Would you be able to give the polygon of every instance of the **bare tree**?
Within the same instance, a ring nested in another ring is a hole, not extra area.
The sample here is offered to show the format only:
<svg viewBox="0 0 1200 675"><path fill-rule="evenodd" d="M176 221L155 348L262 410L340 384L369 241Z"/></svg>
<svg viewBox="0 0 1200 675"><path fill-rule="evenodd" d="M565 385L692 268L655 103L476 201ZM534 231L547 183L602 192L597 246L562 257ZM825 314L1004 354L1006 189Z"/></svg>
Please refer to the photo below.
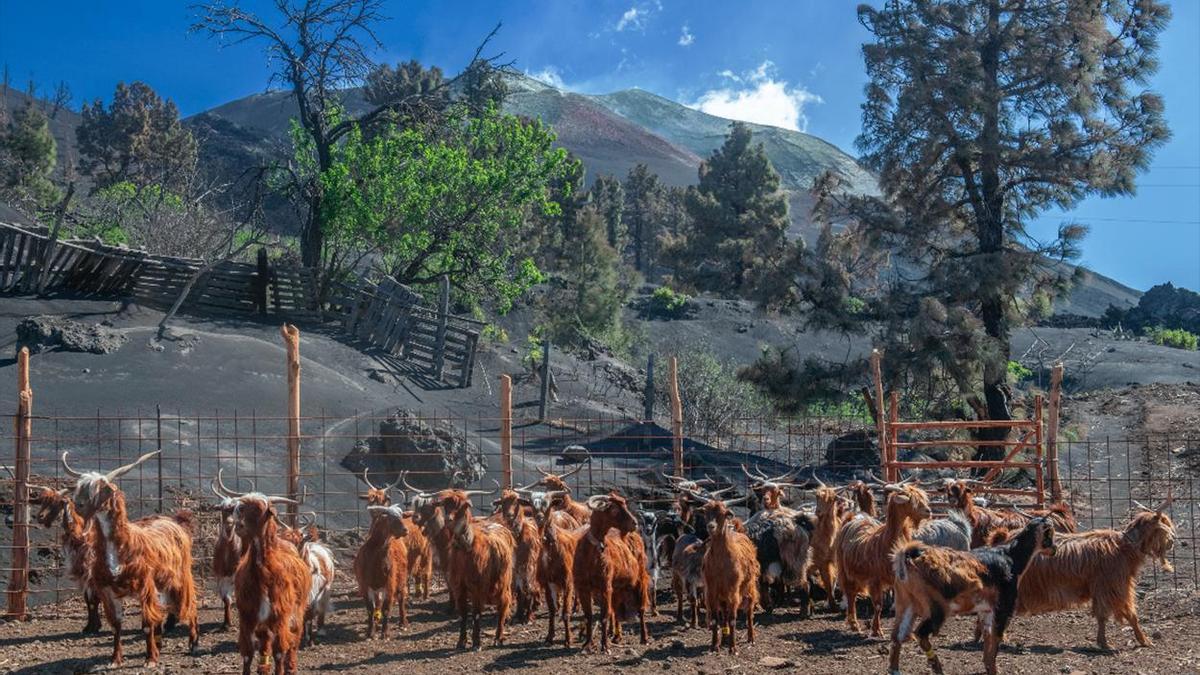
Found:
<svg viewBox="0 0 1200 675"><path fill-rule="evenodd" d="M387 119L395 112L438 102L461 77L478 75L481 65L491 66L498 57L484 57L480 55L498 27L480 44L463 73L429 88L386 101L357 117L347 116L342 108L341 90L362 81L374 65L368 52L381 46L373 27L385 20L382 0L274 0L275 16L271 21L224 0L192 5L197 17L191 29L232 44L262 42L275 69L271 82L285 86L292 94L298 107L298 121L313 143L318 174L332 167L334 145L356 125L365 127ZM306 203L300 239L302 264L315 270L328 269L331 262L325 258L322 191L316 177L296 175L310 184L293 188L292 193L303 197Z"/></svg>

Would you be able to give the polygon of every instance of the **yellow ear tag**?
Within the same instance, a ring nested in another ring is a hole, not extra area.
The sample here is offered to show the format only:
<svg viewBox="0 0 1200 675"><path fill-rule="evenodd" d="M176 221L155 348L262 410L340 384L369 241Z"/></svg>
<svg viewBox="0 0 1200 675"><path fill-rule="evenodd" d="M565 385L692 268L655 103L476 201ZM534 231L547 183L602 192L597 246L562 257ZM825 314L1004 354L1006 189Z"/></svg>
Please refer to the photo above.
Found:
<svg viewBox="0 0 1200 675"><path fill-rule="evenodd" d="M722 634L726 636L730 634L730 630L728 626L727 625L722 627Z"/></svg>
<svg viewBox="0 0 1200 675"><path fill-rule="evenodd" d="M374 618L377 622L382 620L382 614L381 610L378 610L378 609L374 611Z"/></svg>
<svg viewBox="0 0 1200 675"><path fill-rule="evenodd" d="M934 660L932 659L936 658L934 650L931 648L925 651L926 655L929 660Z"/></svg>

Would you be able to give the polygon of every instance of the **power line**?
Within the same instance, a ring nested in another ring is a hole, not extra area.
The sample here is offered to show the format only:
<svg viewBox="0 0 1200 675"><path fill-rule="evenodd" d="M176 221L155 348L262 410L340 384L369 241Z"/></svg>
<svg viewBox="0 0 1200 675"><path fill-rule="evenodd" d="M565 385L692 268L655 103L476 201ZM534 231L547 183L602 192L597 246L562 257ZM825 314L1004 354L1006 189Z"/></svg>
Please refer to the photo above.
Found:
<svg viewBox="0 0 1200 675"><path fill-rule="evenodd" d="M1200 225L1200 220L1179 220L1157 219L1148 219L1105 217L1069 216L1065 215L1057 218L1051 217L1043 217L1034 222L1054 220L1067 220L1090 221L1139 223L1156 224L1175 224Z"/></svg>

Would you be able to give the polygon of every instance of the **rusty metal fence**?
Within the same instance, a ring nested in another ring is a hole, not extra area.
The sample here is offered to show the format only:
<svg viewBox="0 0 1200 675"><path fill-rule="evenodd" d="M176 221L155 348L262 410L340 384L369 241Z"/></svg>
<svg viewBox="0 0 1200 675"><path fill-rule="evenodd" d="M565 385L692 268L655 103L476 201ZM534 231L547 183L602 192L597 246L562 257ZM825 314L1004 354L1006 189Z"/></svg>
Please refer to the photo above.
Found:
<svg viewBox="0 0 1200 675"><path fill-rule="evenodd" d="M201 414L164 409L33 416L29 420L29 483L60 487L71 484L58 459L67 451L71 465L78 470L109 470L154 449L162 454L121 479L131 518L189 508L195 516L195 559L204 580L217 524L209 482L222 467L227 486L284 494L287 488L288 418L249 411L216 410ZM375 483L392 482L402 467L412 471L409 481L422 490L441 489L455 473L475 487L489 487L503 478L503 419L499 417L419 417L398 413L329 413L317 410L300 419L300 484L309 510L346 565L361 541L369 520L360 498L364 468ZM1200 435L1186 437L1058 439L1064 493L1085 528L1121 527L1135 503L1160 502L1171 488L1178 541L1171 558L1176 572L1167 574L1156 565L1143 574L1143 584L1155 588L1200 589L1197 526L1200 495ZM537 480L540 470L562 473L583 465L569 480L577 498L615 488L639 500L644 508L666 508L669 498L658 490L674 463L672 431L651 421L605 416L538 421L516 413L511 420L512 480L519 485ZM682 440L685 473L694 477L706 475L744 488L747 481L739 465L748 464L776 474L795 466L816 469L824 480L844 480L880 466L871 420L852 417L758 418L729 420L721 432ZM29 531L29 603L37 606L74 596L74 584L63 575L58 528L44 529L34 524ZM14 482L6 475L0 486L0 507L7 521L0 531L0 570L6 590L12 573ZM476 502L482 512L490 508L487 497ZM3 456L14 456L10 438ZM1018 482L1029 478L1016 474L1007 479ZM805 494L793 495L802 505Z"/></svg>

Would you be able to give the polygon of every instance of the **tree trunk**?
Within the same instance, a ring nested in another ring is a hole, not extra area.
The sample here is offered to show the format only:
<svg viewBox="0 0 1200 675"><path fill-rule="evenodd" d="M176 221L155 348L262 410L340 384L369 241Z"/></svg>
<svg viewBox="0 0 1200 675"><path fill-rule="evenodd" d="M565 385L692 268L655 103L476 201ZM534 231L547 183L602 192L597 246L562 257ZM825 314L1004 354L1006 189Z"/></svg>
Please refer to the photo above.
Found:
<svg viewBox="0 0 1200 675"><path fill-rule="evenodd" d="M981 285L981 302L980 315L990 344L984 354L983 375L983 388L988 418L994 420L1012 420L1006 389L1007 365L1010 351L1008 323L1005 316L1004 273L1005 206L1000 184L999 168L1002 150L1000 137L1001 93L998 76L1000 51L999 5L994 0L989 3L988 40L981 48L981 63L985 76L984 122L981 134L980 185L984 210L976 214L979 245L980 279L985 280ZM1008 436L1010 430L1007 426L981 430L980 437L985 440L1002 440ZM980 459L995 460L1004 458L1004 447L983 448L979 454Z"/></svg>

